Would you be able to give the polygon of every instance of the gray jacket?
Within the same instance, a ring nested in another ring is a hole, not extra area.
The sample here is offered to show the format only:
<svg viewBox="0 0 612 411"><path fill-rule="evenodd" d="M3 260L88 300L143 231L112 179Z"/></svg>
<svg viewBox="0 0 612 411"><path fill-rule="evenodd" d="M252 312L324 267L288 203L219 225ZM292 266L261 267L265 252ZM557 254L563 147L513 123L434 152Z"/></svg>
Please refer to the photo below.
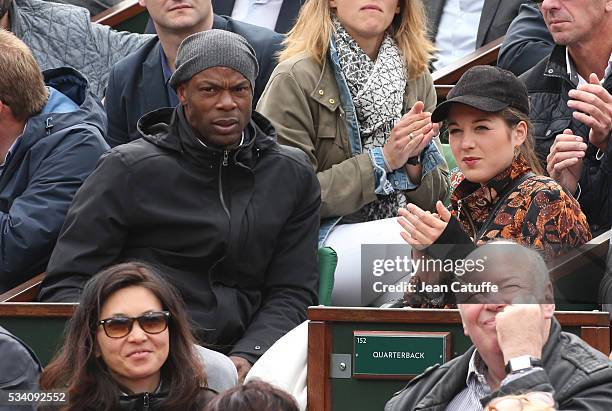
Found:
<svg viewBox="0 0 612 411"><path fill-rule="evenodd" d="M106 26L90 22L90 14L86 9L70 5L59 4L38 0L12 0L10 12L11 31L30 47L42 71L65 66L73 67L82 73L88 80L92 92L99 98L103 97L111 67L118 61L136 50L145 42L153 36L126 32L118 32Z"/></svg>

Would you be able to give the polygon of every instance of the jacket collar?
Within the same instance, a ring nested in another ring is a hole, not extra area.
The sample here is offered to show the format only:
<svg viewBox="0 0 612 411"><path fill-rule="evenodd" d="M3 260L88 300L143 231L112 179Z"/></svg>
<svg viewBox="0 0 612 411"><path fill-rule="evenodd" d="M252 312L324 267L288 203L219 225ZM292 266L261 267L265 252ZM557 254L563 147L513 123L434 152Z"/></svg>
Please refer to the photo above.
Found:
<svg viewBox="0 0 612 411"><path fill-rule="evenodd" d="M322 106L334 112L340 106L340 93L332 67L329 65L333 63L329 62L333 55L332 46L335 51L335 45L333 41L330 41L330 47L329 58L324 58L319 78L314 88L309 95Z"/></svg>
<svg viewBox="0 0 612 411"><path fill-rule="evenodd" d="M446 368L445 372L429 392L428 394L421 399L415 408L416 410L445 409L449 402L466 387L466 378L468 374L471 359L475 351L475 347L471 346L464 354L445 364L440 368ZM559 349L559 342L561 334L561 327L557 320L553 317L551 321L551 326L548 339L543 348L542 353L542 361L545 368L556 360L555 354ZM427 379L427 373L422 377Z"/></svg>
<svg viewBox="0 0 612 411"><path fill-rule="evenodd" d="M451 198L453 208L457 209L459 201L466 202L472 211L479 208L487 208L494 204L497 198L501 196L509 185L514 181L531 170L522 154L514 161L511 166L500 173L483 186L482 185L468 181L461 173L459 178L461 181L453 191Z"/></svg>
<svg viewBox="0 0 612 411"><path fill-rule="evenodd" d="M15 34L18 38L22 39L24 34L25 29L23 26L23 20L20 12L15 0L13 0L10 5L9 10L10 27L10 31Z"/></svg>
<svg viewBox="0 0 612 411"><path fill-rule="evenodd" d="M466 387L466 379L468 372L471 359L475 351L475 347L471 346L464 354L445 364L440 369L446 368L445 372L433 387L416 405L415 410L445 409L447 404ZM422 377L427 379L427 373Z"/></svg>
<svg viewBox="0 0 612 411"><path fill-rule="evenodd" d="M196 134L184 117L183 106L179 105L175 108L164 108L153 111L143 116L138 122L137 127L143 138L158 147L185 154L194 159L196 164L203 165L217 164L222 160L225 150L218 148L204 145L200 143ZM276 143L276 133L271 123L263 115L253 111L251 120L244 131L245 135L243 144L227 152L233 163L238 163L252 168L260 151L264 151L273 148Z"/></svg>
<svg viewBox="0 0 612 411"><path fill-rule="evenodd" d="M569 76L567 71L566 58L566 46L560 45L555 45L547 61L544 72L544 76L548 77L552 77L561 78L569 81Z"/></svg>

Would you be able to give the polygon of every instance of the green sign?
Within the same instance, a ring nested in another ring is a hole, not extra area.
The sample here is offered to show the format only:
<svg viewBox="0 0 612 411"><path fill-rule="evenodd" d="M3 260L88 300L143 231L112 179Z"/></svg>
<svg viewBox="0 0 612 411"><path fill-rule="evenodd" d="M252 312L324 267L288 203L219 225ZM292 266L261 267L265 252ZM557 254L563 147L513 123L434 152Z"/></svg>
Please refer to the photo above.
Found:
<svg viewBox="0 0 612 411"><path fill-rule="evenodd" d="M411 378L421 373L430 366L445 363L450 356L450 332L411 332L361 331L354 331L353 377L358 378Z"/></svg>

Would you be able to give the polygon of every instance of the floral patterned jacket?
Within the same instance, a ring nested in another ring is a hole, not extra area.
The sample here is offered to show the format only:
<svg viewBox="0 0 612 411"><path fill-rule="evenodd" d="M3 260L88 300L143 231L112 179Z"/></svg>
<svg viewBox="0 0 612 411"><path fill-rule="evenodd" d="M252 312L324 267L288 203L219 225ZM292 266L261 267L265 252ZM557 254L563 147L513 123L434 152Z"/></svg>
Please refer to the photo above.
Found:
<svg viewBox="0 0 612 411"><path fill-rule="evenodd" d="M516 242L539 250L547 261L585 243L591 239L591 234L586 217L582 212L577 201L555 181L549 177L533 174L524 157L519 156L510 167L492 179L484 186L468 181L460 171L453 171L451 175L451 212L453 217L440 237L425 252L428 256L442 260L463 258L476 247L496 239L510 239ZM417 308L455 308L453 301L446 293L409 293L404 294L404 304ZM421 289L422 272L411 277L410 282L416 290ZM443 283L451 280L443 276L438 279Z"/></svg>
<svg viewBox="0 0 612 411"><path fill-rule="evenodd" d="M452 178L451 185L456 185L451 196L452 213L459 221L464 230L478 246L495 239L511 239L519 243L539 250L547 261L585 243L591 239L591 234L587 220L577 201L554 180L545 176L528 176L506 197L507 190L512 188L513 183L531 171L524 158L520 155L510 167L492 179L484 186L467 181L461 172L455 173ZM490 214L497 207L495 218L489 219ZM496 204L501 197L502 204Z"/></svg>

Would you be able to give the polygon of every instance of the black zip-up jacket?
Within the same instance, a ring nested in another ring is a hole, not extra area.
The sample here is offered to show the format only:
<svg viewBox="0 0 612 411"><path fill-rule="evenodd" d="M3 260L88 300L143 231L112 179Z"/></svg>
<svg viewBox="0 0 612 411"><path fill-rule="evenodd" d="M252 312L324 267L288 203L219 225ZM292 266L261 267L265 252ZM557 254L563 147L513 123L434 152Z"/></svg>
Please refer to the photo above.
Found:
<svg viewBox="0 0 612 411"><path fill-rule="evenodd" d="M138 123L144 138L111 150L102 160L76 196L49 264L40 297L46 301L77 301L84 284L93 274L114 263L129 260L141 260L156 266L181 292L192 318L199 327L197 334L211 348L241 356L253 362L284 334L305 320L307 307L317 303L317 234L319 222L320 192L318 181L305 155L299 150L278 145L275 141L275 132L268 120L256 112L246 129L243 144L230 152L203 146L185 121L180 106L176 109L161 109L147 114Z"/></svg>
<svg viewBox="0 0 612 411"><path fill-rule="evenodd" d="M167 392L153 393L146 392L144 393L129 395L120 395L119 400L119 411L164 411L163 404L168 394ZM186 409L183 411L202 411L206 406L217 394L214 390L203 387L197 399L197 404L191 409Z"/></svg>
<svg viewBox="0 0 612 411"><path fill-rule="evenodd" d="M579 182L581 189L581 193L578 200L584 213L587 217L592 232L594 236L611 227L612 219L612 165L610 157L612 153L612 144L609 145L601 160L596 160L597 148L588 142L590 128L572 117L573 110L566 105L569 99L568 92L578 86L568 76L566 62L566 46L555 46L549 57L543 60L519 78L525 83L529 92L531 109L530 115L534 128L535 148L545 167L546 158L557 135L562 133L564 129L569 128L577 135L583 137L588 146L584 162L583 172ZM608 92L612 93L612 76L608 76L603 85Z"/></svg>
<svg viewBox="0 0 612 411"><path fill-rule="evenodd" d="M570 333L562 332L559 323L553 318L548 340L543 348L543 369L518 378L508 383L481 401L483 406L497 396L516 395L533 391L552 392L557 405L556 410L589 411L604 411L612 409L612 363L600 352L594 349L578 337ZM445 411L448 405L466 386L466 381L470 359L475 349L473 346L467 352L443 365L435 365L411 381L404 390L397 393L385 406L385 411Z"/></svg>

